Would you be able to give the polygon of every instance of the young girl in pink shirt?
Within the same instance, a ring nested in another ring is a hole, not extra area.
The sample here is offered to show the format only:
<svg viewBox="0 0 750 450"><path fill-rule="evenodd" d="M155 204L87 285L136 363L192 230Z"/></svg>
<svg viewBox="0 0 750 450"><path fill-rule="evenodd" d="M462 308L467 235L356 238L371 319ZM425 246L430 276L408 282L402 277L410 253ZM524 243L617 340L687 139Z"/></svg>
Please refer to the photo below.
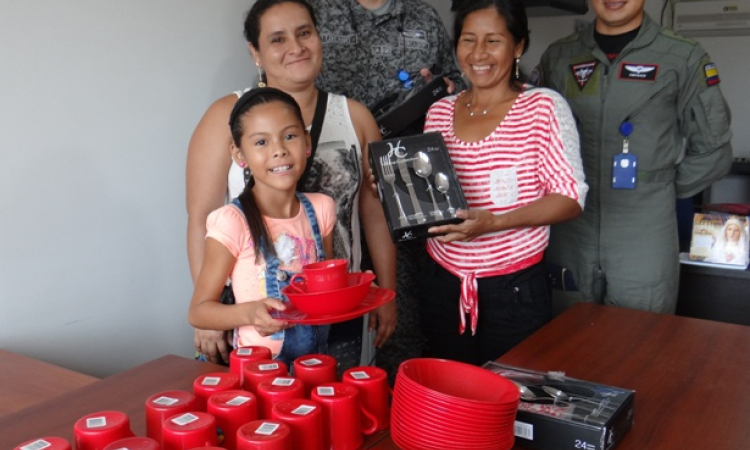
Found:
<svg viewBox="0 0 750 450"><path fill-rule="evenodd" d="M262 345L270 348L275 358L289 363L303 354L325 352L328 326L294 326L272 317L272 311L285 309L281 289L287 285L292 274L300 272L303 265L322 260L332 254L333 244L332 230L336 219L334 201L323 194L295 192L298 181L302 176L311 150L310 137L305 128L300 108L291 96L275 88L260 88L249 91L238 100L231 113L230 124L233 140L231 151L234 161L250 175L245 189L233 202L211 213L208 218L204 260L194 291L189 310L189 322L196 328L216 330L234 330L234 346ZM228 276L230 279L236 303L232 305L222 304L219 298Z"/></svg>

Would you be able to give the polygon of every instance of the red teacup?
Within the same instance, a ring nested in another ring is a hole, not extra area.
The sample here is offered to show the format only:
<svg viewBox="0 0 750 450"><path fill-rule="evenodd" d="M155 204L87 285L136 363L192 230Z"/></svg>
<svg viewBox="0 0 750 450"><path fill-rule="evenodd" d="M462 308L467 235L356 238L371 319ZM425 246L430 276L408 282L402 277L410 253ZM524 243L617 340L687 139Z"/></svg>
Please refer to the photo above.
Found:
<svg viewBox="0 0 750 450"><path fill-rule="evenodd" d="M231 449L235 448L236 442L237 430L244 424L257 419L257 403L255 395L247 391L241 390L231 390L213 394L209 399L207 405L207 412L215 417L217 427L224 439L219 438L221 446Z"/></svg>
<svg viewBox="0 0 750 450"><path fill-rule="evenodd" d="M288 425L291 430L292 442L291 448L295 449L316 450L323 450L323 419L320 405L310 400L304 399L294 399L277 403L272 410L272 420L277 420L283 422Z"/></svg>
<svg viewBox="0 0 750 450"><path fill-rule="evenodd" d="M236 450L292 450L292 440L290 427L283 422L267 420L257 420L244 425L237 431L237 445Z"/></svg>
<svg viewBox="0 0 750 450"><path fill-rule="evenodd" d="M146 417L146 435L151 438L160 443L162 435L162 423L169 417L177 414L196 410L195 396L191 393L186 391L166 391L154 395L148 398L145 403Z"/></svg>
<svg viewBox="0 0 750 450"><path fill-rule="evenodd" d="M272 359L272 353L269 348L262 346L249 346L247 347L240 347L233 350L230 354L230 364L229 362L230 372L239 377L241 386L244 382L244 378L243 369L245 364L250 361L262 359Z"/></svg>
<svg viewBox="0 0 750 450"><path fill-rule="evenodd" d="M85 416L76 421L74 425L74 436L75 446L77 450L102 450L108 444L119 439L135 436L131 430L128 417L124 412L110 410L93 413Z"/></svg>
<svg viewBox="0 0 750 450"><path fill-rule="evenodd" d="M283 362L270 359L265 359L247 362L244 366L243 369L244 380L242 389L255 393L257 385L262 381L266 379L272 379L278 377L288 376L288 366Z"/></svg>
<svg viewBox="0 0 750 450"><path fill-rule="evenodd" d="M339 382L318 386L311 392L311 400L321 405L323 412L324 448L332 450L354 450L360 448L363 443L363 434L372 434L377 430L374 418L367 411L362 409L359 399L359 392L356 387ZM368 419L367 428L363 429L362 414Z"/></svg>
<svg viewBox="0 0 750 450"><path fill-rule="evenodd" d="M315 387L322 384L333 382L337 381L337 362L335 358L328 355L320 354L311 354L296 358L293 363L293 370L294 376L302 382L304 386L304 395L309 398L311 390Z"/></svg>
<svg viewBox="0 0 750 450"><path fill-rule="evenodd" d="M109 444L103 449L105 450L161 450L160 442L148 437L130 437L128 438L120 439Z"/></svg>
<svg viewBox="0 0 750 450"><path fill-rule="evenodd" d="M196 399L196 410L202 411L206 411L207 401L210 396L218 392L241 389L239 377L233 374L224 372L203 374L195 379L193 385L193 389Z"/></svg>
<svg viewBox="0 0 750 450"><path fill-rule="evenodd" d="M15 447L14 450L37 450L41 449L46 450L71 450L71 444L65 439L58 437L45 437L27 441Z"/></svg>
<svg viewBox="0 0 750 450"><path fill-rule="evenodd" d="M348 282L348 261L344 259L333 259L306 265L302 267L302 272L294 275L290 280L290 285L296 287L295 283L300 281L304 283L306 287L305 292L322 292L340 289L346 287Z"/></svg>
<svg viewBox="0 0 750 450"><path fill-rule="evenodd" d="M266 379L260 382L256 387L256 392L258 400L258 412L260 417L266 419L271 418L272 409L275 404L281 401L304 397L303 385L300 380L288 377L276 377L272 379Z"/></svg>
<svg viewBox="0 0 750 450"><path fill-rule="evenodd" d="M380 431L388 429L390 424L390 408L389 403L390 389L388 382L386 371L380 368L371 366L364 366L362 367L356 367L346 370L342 377L342 382L357 387L360 394L360 401L363 409L367 411L373 416L376 423L376 430Z"/></svg>
<svg viewBox="0 0 750 450"><path fill-rule="evenodd" d="M163 424L162 439L162 450L185 450L203 446L217 446L217 441L216 422L214 417L208 413L195 411L195 412L184 413L169 417Z"/></svg>

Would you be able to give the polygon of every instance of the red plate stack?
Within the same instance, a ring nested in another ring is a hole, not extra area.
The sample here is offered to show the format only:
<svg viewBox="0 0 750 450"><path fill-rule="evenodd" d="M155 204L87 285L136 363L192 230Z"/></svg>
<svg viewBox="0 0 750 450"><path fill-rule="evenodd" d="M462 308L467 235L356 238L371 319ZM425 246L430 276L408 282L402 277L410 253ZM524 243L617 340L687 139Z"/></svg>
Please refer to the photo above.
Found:
<svg viewBox="0 0 750 450"><path fill-rule="evenodd" d="M396 378L391 411L391 432L393 440L402 450L510 450L514 443L514 421L520 397L519 389L506 378L484 369L464 363L439 359L419 358L405 361L401 364Z"/></svg>

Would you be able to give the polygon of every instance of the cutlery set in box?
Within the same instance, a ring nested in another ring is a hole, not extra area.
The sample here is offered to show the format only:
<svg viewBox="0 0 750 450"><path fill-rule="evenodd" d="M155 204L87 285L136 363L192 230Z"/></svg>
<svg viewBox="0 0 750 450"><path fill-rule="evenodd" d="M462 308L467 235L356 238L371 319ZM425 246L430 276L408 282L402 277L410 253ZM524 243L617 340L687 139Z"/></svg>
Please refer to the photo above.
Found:
<svg viewBox="0 0 750 450"><path fill-rule="evenodd" d="M563 373L555 372L547 373L514 367L492 361L484 364L483 367L512 381L519 387L521 398L516 417L515 426L516 443L524 448L543 450L611 450L620 442L633 423L634 405L634 391L566 377Z"/></svg>
<svg viewBox="0 0 750 450"><path fill-rule="evenodd" d="M426 134L389 139L369 144L369 152L370 164L378 181L378 188L386 217L394 242L407 241L428 236L427 229L432 226L450 223L458 223L463 221L456 216L457 209L467 209L467 205L442 137L439 133L426 133Z"/></svg>

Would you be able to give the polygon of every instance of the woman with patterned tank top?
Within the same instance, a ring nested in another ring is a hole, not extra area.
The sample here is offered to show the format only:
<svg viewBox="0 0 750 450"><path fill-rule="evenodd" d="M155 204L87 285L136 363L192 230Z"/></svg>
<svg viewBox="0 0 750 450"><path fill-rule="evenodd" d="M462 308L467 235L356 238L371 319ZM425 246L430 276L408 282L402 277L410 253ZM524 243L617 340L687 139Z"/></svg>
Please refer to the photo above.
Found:
<svg viewBox="0 0 750 450"><path fill-rule="evenodd" d="M378 283L382 288L395 289L395 248L391 242L380 202L367 193L360 195L364 172L368 170L367 143L380 139L380 133L370 112L362 104L342 96L329 94L311 166L303 187L305 192L321 192L333 197L336 203L337 222L334 231L333 257L349 259L351 271L360 271L360 222L369 246ZM245 34L262 83L289 93L300 105L305 125L309 127L313 123L319 96L315 81L322 65L322 48L311 6L303 0L257 0L249 11L245 23ZM195 281L203 262L203 243L206 233L206 219L210 212L220 207L242 190L245 176L243 169L233 163L229 151L232 138L226 126L231 110L242 91L222 98L212 104L196 128L188 149L187 172L188 248L191 273ZM197 329L195 335L196 350L213 362L228 361L229 345L223 332ZM396 306L390 302L371 313L369 326L377 330L376 345L382 345L394 331L396 322ZM358 354L356 360L344 364L355 365L360 362Z"/></svg>

